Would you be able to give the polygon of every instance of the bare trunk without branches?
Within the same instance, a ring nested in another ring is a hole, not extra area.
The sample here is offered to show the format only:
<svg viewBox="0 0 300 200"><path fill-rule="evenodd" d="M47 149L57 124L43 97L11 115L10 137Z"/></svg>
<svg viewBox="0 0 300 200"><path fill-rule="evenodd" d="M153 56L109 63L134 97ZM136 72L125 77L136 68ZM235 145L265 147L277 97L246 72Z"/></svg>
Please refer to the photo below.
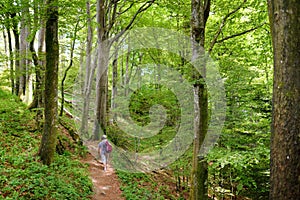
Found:
<svg viewBox="0 0 300 200"><path fill-rule="evenodd" d="M87 35L86 56L86 66L84 83L83 104L83 109L81 121L80 133L84 136L88 137L88 122L89 114L90 102L90 98L92 83L93 78L96 65L96 63L95 62L93 67L92 64L92 53L93 33L93 29L91 16L90 9L90 1L88 0L86 3L86 12L88 17L87 21L88 31Z"/></svg>
<svg viewBox="0 0 300 200"><path fill-rule="evenodd" d="M271 159L270 200L280 200L285 199L294 200L299 199L300 195L300 107L300 53L299 49L300 43L300 5L298 0L269 0L269 15L272 35L274 54L274 73L273 96L273 112L271 138Z"/></svg>
<svg viewBox="0 0 300 200"><path fill-rule="evenodd" d="M50 165L53 159L55 151L57 140L57 114L58 82L58 68L59 56L58 33L58 13L57 0L48 0L47 3L48 6L47 11L46 34L46 61L45 84L45 115L44 130L41 142L39 153L41 159L44 164Z"/></svg>
<svg viewBox="0 0 300 200"><path fill-rule="evenodd" d="M208 198L207 180L208 176L207 171L207 162L205 157L199 156L199 152L202 145L207 132L208 126L208 102L207 89L204 80L206 75L205 62L204 60L202 71L194 74L194 106L195 110L194 121L194 130L195 136L193 148L193 156L191 178L191 183L190 200L204 200ZM192 59L193 61L197 60L201 56L205 56L204 48L205 38L205 28L207 20L209 16L210 4L210 0L203 0L199 1L195 0L192 0L191 4L192 6L191 34L192 44Z"/></svg>

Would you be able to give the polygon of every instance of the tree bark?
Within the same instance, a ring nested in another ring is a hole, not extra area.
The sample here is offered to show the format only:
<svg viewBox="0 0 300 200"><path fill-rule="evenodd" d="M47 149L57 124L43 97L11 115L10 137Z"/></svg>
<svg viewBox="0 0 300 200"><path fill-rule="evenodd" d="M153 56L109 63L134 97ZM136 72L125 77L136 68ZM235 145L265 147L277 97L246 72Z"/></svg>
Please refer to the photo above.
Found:
<svg viewBox="0 0 300 200"><path fill-rule="evenodd" d="M207 162L205 157L199 155L200 148L203 143L208 127L208 104L207 89L205 85L204 79L206 76L205 62L204 60L202 71L193 75L194 82L194 106L195 110L194 121L194 130L195 136L193 147L193 155L191 177L191 181L190 200L204 200L208 198L207 180L208 176L207 169ZM205 28L207 20L209 16L210 4L210 0L192 0L191 4L192 8L191 30L192 48L192 61L196 61L200 56L205 56L204 48L205 38Z"/></svg>
<svg viewBox="0 0 300 200"><path fill-rule="evenodd" d="M29 8L24 7L22 10L21 28L20 33L20 55L19 80L19 91L18 96L25 95L26 89L26 81L27 57L27 50L28 45L27 38L29 34L28 25L28 20Z"/></svg>
<svg viewBox="0 0 300 200"><path fill-rule="evenodd" d="M44 131L41 142L40 150L39 154L43 163L49 165L50 165L53 159L55 151L57 139L57 114L58 82L58 68L59 56L58 33L58 13L57 0L48 0L46 4L47 4L47 11L46 34L46 61L45 84L45 110L44 112L45 116Z"/></svg>
<svg viewBox="0 0 300 200"><path fill-rule="evenodd" d="M116 106L115 100L117 96L117 90L118 74L118 52L119 50L117 44L116 47L114 54L114 59L112 63L112 68L113 66L112 73L112 86L111 103L111 110L117 109L116 108L117 104ZM116 120L116 116L115 113L112 117L112 122L110 123L114 123Z"/></svg>
<svg viewBox="0 0 300 200"><path fill-rule="evenodd" d="M67 77L68 72L71 68L73 65L73 61L75 45L77 37L77 33L79 24L79 20L78 20L75 26L74 33L71 44L70 55L70 60L69 64L64 73L61 83L61 105L59 117L63 115L64 107L65 98L64 97L64 83Z"/></svg>
<svg viewBox="0 0 300 200"><path fill-rule="evenodd" d="M36 114L35 119L37 127L39 130L42 128L43 122L43 115L42 108L44 108L44 96L43 91L45 67L45 55L44 51L45 35L45 21L43 17L38 18L38 14L39 12L43 12L43 8L44 0L43 0L39 2L35 2L34 9L34 29L37 29L39 25L40 27L38 33L38 48L37 52L35 51L34 44L35 36L32 40L30 44L30 49L32 57L33 62L35 67L35 79L34 98L32 102L29 106L29 109L36 109ZM38 12L38 8L39 6L39 10Z"/></svg>
<svg viewBox="0 0 300 200"><path fill-rule="evenodd" d="M91 62L92 60L92 56L91 58L92 51L93 33L93 29L91 16L90 9L90 1L88 0L86 3L86 7L87 21L88 31L87 36L86 57L86 69L84 83L84 88L83 105L83 109L81 121L80 134L81 134L88 137L88 123L90 104L91 84L92 79L93 79L95 69L94 65L92 70L92 66Z"/></svg>
<svg viewBox="0 0 300 200"><path fill-rule="evenodd" d="M15 90L15 94L18 95L19 93L20 81L19 76L20 78L20 57L19 53L20 49L20 40L19 35L20 37L18 30L18 24L15 18L16 16L15 12L11 17L13 21L13 31L15 44L15 71L16 75L15 80L16 78Z"/></svg>
<svg viewBox="0 0 300 200"><path fill-rule="evenodd" d="M93 132L93 140L100 140L100 135L105 133L106 129L106 115L107 93L107 64L108 56L106 53L109 53L108 46L104 44L107 38L106 25L105 8L105 4L104 0L97 0L97 20L98 26L97 30L98 46L98 67L96 81L96 103L95 118Z"/></svg>
<svg viewBox="0 0 300 200"><path fill-rule="evenodd" d="M15 80L14 76L15 78L14 65L13 57L12 40L10 30L11 29L7 28L8 42L9 57L10 73L11 87L11 91L13 95L15 92Z"/></svg>
<svg viewBox="0 0 300 200"><path fill-rule="evenodd" d="M270 170L271 174L270 183L270 199L275 200L280 200L285 199L294 200L299 199L300 195L300 103L300 53L299 49L300 43L300 5L298 0L269 0L268 5L272 36L274 57L274 73L273 96L273 109L271 139L271 163Z"/></svg>
<svg viewBox="0 0 300 200"><path fill-rule="evenodd" d="M2 30L4 42L4 49L5 55L8 55L8 44L7 37L5 31L6 30ZM5 66L8 66L8 59L6 56L5 61Z"/></svg>
<svg viewBox="0 0 300 200"><path fill-rule="evenodd" d="M97 19L98 27L97 31L98 41L98 66L96 88L96 103L95 118L93 132L93 139L98 140L101 134L106 131L107 121L107 117L108 81L107 68L109 56L109 51L111 46L113 42L117 41L124 33L132 27L133 23L139 14L146 10L152 5L155 0L151 0L146 2L142 4L132 17L127 25L112 38L108 38L110 33L115 26L117 17L120 17L120 15L124 14L124 11L117 12L117 9L119 1L115 1L97 0ZM130 8L125 11L126 13ZM102 131L102 133L99 132Z"/></svg>

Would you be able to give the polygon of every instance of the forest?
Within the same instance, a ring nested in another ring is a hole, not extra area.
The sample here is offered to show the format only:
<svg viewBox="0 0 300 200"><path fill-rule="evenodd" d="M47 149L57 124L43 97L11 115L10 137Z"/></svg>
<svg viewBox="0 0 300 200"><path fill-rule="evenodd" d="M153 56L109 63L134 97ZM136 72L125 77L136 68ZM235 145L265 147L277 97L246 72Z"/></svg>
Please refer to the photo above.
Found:
<svg viewBox="0 0 300 200"><path fill-rule="evenodd" d="M297 200L300 194L300 4L297 0L85 0L0 0L0 199L124 199L133 200L137 199L244 200ZM98 146L105 134L113 148L108 158L108 171L101 162Z"/></svg>

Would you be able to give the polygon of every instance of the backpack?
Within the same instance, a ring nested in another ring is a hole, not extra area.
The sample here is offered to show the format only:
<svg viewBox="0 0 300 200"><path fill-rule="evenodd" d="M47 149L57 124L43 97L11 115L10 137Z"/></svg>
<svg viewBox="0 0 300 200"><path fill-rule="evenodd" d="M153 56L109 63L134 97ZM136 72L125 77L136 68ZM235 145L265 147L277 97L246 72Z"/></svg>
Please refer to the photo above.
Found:
<svg viewBox="0 0 300 200"><path fill-rule="evenodd" d="M106 152L109 153L112 151L112 145L107 141L105 142L106 146Z"/></svg>

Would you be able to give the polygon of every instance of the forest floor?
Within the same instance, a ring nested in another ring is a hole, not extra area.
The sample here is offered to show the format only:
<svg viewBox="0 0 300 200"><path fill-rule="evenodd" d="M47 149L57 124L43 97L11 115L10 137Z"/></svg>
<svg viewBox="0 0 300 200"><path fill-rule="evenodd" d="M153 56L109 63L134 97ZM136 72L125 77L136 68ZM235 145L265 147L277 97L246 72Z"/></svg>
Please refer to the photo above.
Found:
<svg viewBox="0 0 300 200"><path fill-rule="evenodd" d="M111 165L108 165L108 167L106 171L103 170L104 167L102 163L93 156L93 154L96 155L95 153L96 149L96 145L92 144L85 144L88 148L91 153L88 153L86 157L81 161L89 165L90 178L91 177L93 184L94 194L92 198L92 200L122 200L126 199L122 197L122 192L120 189L120 183L116 174L115 171Z"/></svg>

